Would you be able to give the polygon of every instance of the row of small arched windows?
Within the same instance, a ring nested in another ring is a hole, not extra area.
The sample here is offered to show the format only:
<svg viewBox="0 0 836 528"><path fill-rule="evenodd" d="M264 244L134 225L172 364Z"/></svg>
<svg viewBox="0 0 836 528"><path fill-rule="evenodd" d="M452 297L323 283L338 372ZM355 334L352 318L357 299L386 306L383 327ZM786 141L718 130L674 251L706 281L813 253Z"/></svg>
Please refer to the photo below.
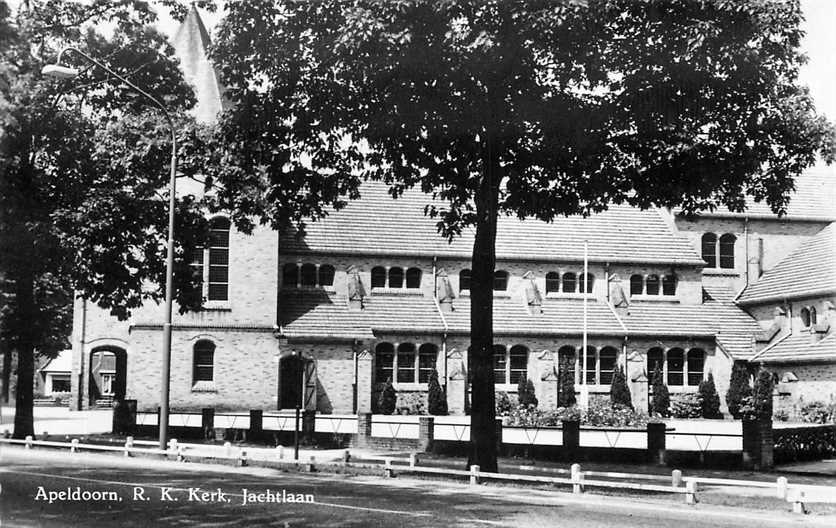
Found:
<svg viewBox="0 0 836 528"><path fill-rule="evenodd" d="M593 275L588 273L585 275L572 272L566 272L562 276L557 272L549 272L546 276L546 293L557 292L576 293L585 292L591 294L595 279ZM504 270L498 270L494 272L493 291L507 291L509 278L509 273ZM469 291L471 288L471 283L472 273L470 269L463 269L459 274L459 291Z"/></svg>
<svg viewBox="0 0 836 528"><path fill-rule="evenodd" d="M375 381L381 383L391 380L400 383L428 383L432 372L436 367L438 352L438 347L430 342L419 345L409 342L394 344L387 342L381 342L375 348Z"/></svg>
<svg viewBox="0 0 836 528"><path fill-rule="evenodd" d="M676 292L678 279L675 274L665 275L660 278L658 275L653 274L645 276L638 274L633 274L630 279L630 295L645 295L654 296L658 295L675 296Z"/></svg>
<svg viewBox="0 0 836 528"><path fill-rule="evenodd" d="M318 265L311 263L302 264L301 266L295 263L288 263L283 266L283 286L289 288L295 288L300 286L307 287L328 287L333 286L335 273L335 267L328 264L322 265Z"/></svg>
<svg viewBox="0 0 836 528"><path fill-rule="evenodd" d="M712 268L734 269L735 265L734 260L734 250L736 239L735 235L731 234L724 234L718 238L716 234L708 232L704 234L701 241L702 255L702 259L707 263L707 267Z"/></svg>
<svg viewBox="0 0 836 528"><path fill-rule="evenodd" d="M378 265L371 270L371 288L386 288L399 289L403 288L412 289L416 289L420 288L421 284L422 271L418 268L413 267L405 270L397 266L386 268Z"/></svg>
<svg viewBox="0 0 836 528"><path fill-rule="evenodd" d="M815 307L805 307L801 309L800 315L802 324L805 328L813 326L817 324L817 312Z"/></svg>

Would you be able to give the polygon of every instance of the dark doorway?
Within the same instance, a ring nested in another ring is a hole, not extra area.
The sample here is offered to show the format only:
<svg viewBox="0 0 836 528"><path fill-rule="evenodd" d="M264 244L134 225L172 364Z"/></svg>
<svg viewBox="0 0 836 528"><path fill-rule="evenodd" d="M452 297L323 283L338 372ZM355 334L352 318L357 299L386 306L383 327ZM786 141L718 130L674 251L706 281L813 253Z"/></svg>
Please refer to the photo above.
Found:
<svg viewBox="0 0 836 528"><path fill-rule="evenodd" d="M279 394L279 409L292 409L302 405L302 396L304 367L302 359L298 356L293 355L281 358L280 365Z"/></svg>
<svg viewBox="0 0 836 528"><path fill-rule="evenodd" d="M90 356L88 392L90 406L106 405L115 400L124 400L126 395L127 356L125 350L115 347L93 349Z"/></svg>

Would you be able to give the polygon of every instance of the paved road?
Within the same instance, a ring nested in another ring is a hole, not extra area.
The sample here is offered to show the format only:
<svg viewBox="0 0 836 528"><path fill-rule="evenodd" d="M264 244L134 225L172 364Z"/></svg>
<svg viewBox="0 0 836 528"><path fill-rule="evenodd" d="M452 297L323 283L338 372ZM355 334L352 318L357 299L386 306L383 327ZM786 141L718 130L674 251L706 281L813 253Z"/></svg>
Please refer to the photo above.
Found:
<svg viewBox="0 0 836 528"><path fill-rule="evenodd" d="M61 453L3 448L0 452L0 522L1 527L146 526L215 526L332 527L355 526L372 527L489 526L552 527L597 526L640 527L707 527L774 526L784 528L790 523L829 525L833 518L805 518L728 509L719 510L705 506L687 507L676 502L656 504L610 497L576 497L564 493L480 486L476 489L461 484L402 479L296 474L260 468L243 469L83 454L74 457ZM58 494L66 491L93 494L89 500L62 500ZM314 502L252 502L269 499L268 490L273 496L306 500L311 495ZM244 488L249 500L244 503Z"/></svg>

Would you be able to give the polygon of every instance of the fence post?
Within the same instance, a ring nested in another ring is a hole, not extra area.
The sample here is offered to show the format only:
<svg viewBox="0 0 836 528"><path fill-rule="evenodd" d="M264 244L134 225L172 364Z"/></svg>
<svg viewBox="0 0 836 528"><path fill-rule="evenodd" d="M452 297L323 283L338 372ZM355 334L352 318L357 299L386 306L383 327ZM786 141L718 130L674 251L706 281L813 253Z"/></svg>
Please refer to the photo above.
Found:
<svg viewBox="0 0 836 528"><path fill-rule="evenodd" d="M434 416L419 416L419 443L420 449L424 452L429 452L431 451L434 438Z"/></svg>
<svg viewBox="0 0 836 528"><path fill-rule="evenodd" d="M351 458L350 451L347 449L345 449L343 455L343 461L346 465L347 464L349 463Z"/></svg>
<svg viewBox="0 0 836 528"><path fill-rule="evenodd" d="M250 417L250 422L249 435L251 441L255 441L259 440L262 436L263 430L263 411L259 409L253 409L249 411Z"/></svg>
<svg viewBox="0 0 836 528"><path fill-rule="evenodd" d="M501 417L495 420L496 442L496 451L498 455L502 455L502 449L503 425Z"/></svg>
<svg viewBox="0 0 836 528"><path fill-rule="evenodd" d="M776 483L776 497L780 499L787 500L788 485L788 481L786 477L778 477Z"/></svg>
<svg viewBox="0 0 836 528"><path fill-rule="evenodd" d="M225 457L231 457L232 453L232 447L231 442L228 442L228 441L223 444L225 452Z"/></svg>
<svg viewBox="0 0 836 528"><path fill-rule="evenodd" d="M478 465L470 465L470 485L479 485L479 480L480 466Z"/></svg>
<svg viewBox="0 0 836 528"><path fill-rule="evenodd" d="M248 459L246 450L242 449L240 454L239 461L239 466L244 467L248 466Z"/></svg>
<svg viewBox="0 0 836 528"><path fill-rule="evenodd" d="M665 461L666 439L666 423L647 423L647 438L648 458L650 462L660 465L664 465Z"/></svg>
<svg viewBox="0 0 836 528"><path fill-rule="evenodd" d="M792 495L793 509L793 513L800 514L806 514L807 512L805 504L805 495L804 490L794 489Z"/></svg>
<svg viewBox="0 0 836 528"><path fill-rule="evenodd" d="M126 457L130 457L130 450L133 446L133 443L134 439L132 436L128 436L125 441L124 450L124 456Z"/></svg>
<svg viewBox="0 0 836 528"><path fill-rule="evenodd" d="M562 423L562 444L566 453L567 459L572 460L576 455L577 450L579 446L579 434L580 422L576 420L568 421L564 420Z"/></svg>
<svg viewBox="0 0 836 528"><path fill-rule="evenodd" d="M177 452L176 460L179 462L185 461L184 450L185 449L182 445L178 445L176 446Z"/></svg>
<svg viewBox="0 0 836 528"><path fill-rule="evenodd" d="M409 454L410 466L412 468L417 467L419 459L418 458L418 454L414 452L413 452Z"/></svg>
<svg viewBox="0 0 836 528"><path fill-rule="evenodd" d="M573 484L573 493L578 494L583 493L583 483L584 477L579 464L576 463L571 465L570 471L571 475L571 479Z"/></svg>
<svg viewBox="0 0 836 528"><path fill-rule="evenodd" d="M390 458L386 458L384 462L384 475L387 479L392 477L392 462Z"/></svg>
<svg viewBox="0 0 836 528"><path fill-rule="evenodd" d="M305 409L302 414L302 420L303 442L309 444L313 441L315 430L315 423L316 411Z"/></svg>
<svg viewBox="0 0 836 528"><path fill-rule="evenodd" d="M681 470L676 469L672 471L672 486L673 488L677 488L681 486L682 482L682 474Z"/></svg>
<svg viewBox="0 0 836 528"><path fill-rule="evenodd" d="M32 449L33 442L33 438L30 434L25 437L25 449Z"/></svg>
<svg viewBox="0 0 836 528"><path fill-rule="evenodd" d="M358 428L356 438L356 445L360 447L367 447L371 444L372 428L372 413L368 412L358 413Z"/></svg>
<svg viewBox="0 0 836 528"><path fill-rule="evenodd" d="M210 439L215 436L214 427L214 408L201 408L202 421L201 419L204 439Z"/></svg>
<svg viewBox="0 0 836 528"><path fill-rule="evenodd" d="M315 456L311 454L309 461L306 465L306 471L310 473L314 472L315 466Z"/></svg>
<svg viewBox="0 0 836 528"><path fill-rule="evenodd" d="M281 445L277 445L276 448L278 455L279 460L283 460L284 456L284 447Z"/></svg>
<svg viewBox="0 0 836 528"><path fill-rule="evenodd" d="M698 488L696 480L687 480L686 484L685 503L691 505L696 504L697 500L697 492Z"/></svg>
<svg viewBox="0 0 836 528"><path fill-rule="evenodd" d="M78 450L79 439L72 439L71 442L70 452L75 454Z"/></svg>

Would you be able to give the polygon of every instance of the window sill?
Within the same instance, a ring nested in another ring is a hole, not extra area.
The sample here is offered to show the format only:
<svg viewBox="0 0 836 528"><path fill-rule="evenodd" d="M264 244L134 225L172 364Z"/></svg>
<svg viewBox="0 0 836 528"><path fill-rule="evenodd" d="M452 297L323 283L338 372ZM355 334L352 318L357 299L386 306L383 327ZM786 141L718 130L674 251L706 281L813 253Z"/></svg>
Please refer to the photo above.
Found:
<svg viewBox="0 0 836 528"><path fill-rule="evenodd" d="M203 304L202 311L231 311L232 309L231 303L228 301L208 301Z"/></svg>
<svg viewBox="0 0 836 528"><path fill-rule="evenodd" d="M501 291L493 290L493 297L498 298L511 298L511 292L506 290L505 291ZM463 297L468 298L471 296L470 290L459 290L459 297Z"/></svg>
<svg viewBox="0 0 836 528"><path fill-rule="evenodd" d="M630 297L630 301L637 301L660 302L665 302L678 303L680 302L677 296L653 295L633 295Z"/></svg>
<svg viewBox="0 0 836 528"><path fill-rule="evenodd" d="M323 291L327 292L332 293L336 292L336 288L332 285L333 286L282 286L280 291Z"/></svg>
<svg viewBox="0 0 836 528"><path fill-rule="evenodd" d="M428 391L428 383L397 383L393 382L393 387L398 391Z"/></svg>
<svg viewBox="0 0 836 528"><path fill-rule="evenodd" d="M191 392L206 393L214 393L218 392L213 381L199 381L195 382L191 389Z"/></svg>
<svg viewBox="0 0 836 528"><path fill-rule="evenodd" d="M501 392L512 393L516 394L518 389L518 384L499 383L495 383L495 391Z"/></svg>
<svg viewBox="0 0 836 528"><path fill-rule="evenodd" d="M408 296L423 296L423 291L419 288L372 288L371 291L372 295Z"/></svg>
<svg viewBox="0 0 836 528"><path fill-rule="evenodd" d="M595 300L596 298L593 293L588 293L586 294L574 292L549 292L545 294L547 299L584 299Z"/></svg>
<svg viewBox="0 0 836 528"><path fill-rule="evenodd" d="M740 273L734 269L730 268L729 269L723 268L703 268L703 275L718 276L728 276L739 277Z"/></svg>

